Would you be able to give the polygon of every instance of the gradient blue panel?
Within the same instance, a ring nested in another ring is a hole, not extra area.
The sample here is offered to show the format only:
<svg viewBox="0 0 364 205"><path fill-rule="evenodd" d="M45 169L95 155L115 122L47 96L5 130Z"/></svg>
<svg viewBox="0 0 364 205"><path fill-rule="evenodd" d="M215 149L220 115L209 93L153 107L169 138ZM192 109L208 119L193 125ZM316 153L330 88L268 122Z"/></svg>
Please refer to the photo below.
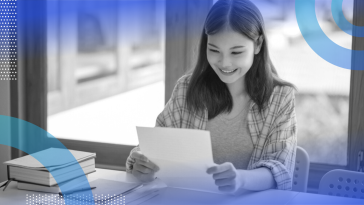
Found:
<svg viewBox="0 0 364 205"><path fill-rule="evenodd" d="M322 30L318 22L315 11L315 0L296 0L295 8L296 12L297 21L302 34L304 38L311 48L315 52L322 58L328 62L332 64L343 68L357 70L364 70L364 66L362 65L355 67L351 67L351 59L352 53L364 57L364 51L360 50L353 50L341 47L335 43L329 38L326 35Z"/></svg>
<svg viewBox="0 0 364 205"><path fill-rule="evenodd" d="M293 204L310 205L355 205L362 205L364 204L364 200L360 199L356 199L343 197L329 196L317 194L310 194L309 196L305 195L297 195L289 204L295 205Z"/></svg>
<svg viewBox="0 0 364 205"><path fill-rule="evenodd" d="M229 205L279 205L286 204L294 198L298 194L294 192L285 192L282 198L282 192L278 190L269 190L262 192L253 192L253 191L246 193L242 196L237 196L225 194L218 194L205 192L201 192L184 189L166 188L163 192L161 197L152 199L145 204L152 205ZM126 195L126 203L127 201L127 197Z"/></svg>
<svg viewBox="0 0 364 205"><path fill-rule="evenodd" d="M49 133L41 128L33 124L23 120L7 116L0 115L0 144L1 144L16 148L31 155L44 165L45 168L49 169L52 176L54 172L48 168L55 162L65 160L77 163L78 167L75 171L74 169L75 175L80 176L83 182L88 182L88 181L82 169L77 162L73 155L69 152L62 152L61 156L56 150L47 156L34 155L34 153L53 147L67 150L67 148L59 141L55 138ZM67 169L62 169L63 173L58 175L58 174L53 176L57 182L61 182L60 175L69 173ZM83 183L82 188L87 189L86 193L92 196L92 191L91 191L89 183ZM70 190L75 184L70 184L62 185L61 183L60 188L62 190ZM65 203L69 204L71 203L70 199L65 198ZM86 203L84 204L94 204L93 200ZM47 136L51 139L45 140ZM18 138L15 134L18 134Z"/></svg>
<svg viewBox="0 0 364 205"><path fill-rule="evenodd" d="M117 27L121 28L117 34L118 35L122 35L124 40L128 41L132 41L136 36L140 35L140 31L139 31L134 28L139 27L149 27L154 24L156 20L154 16L150 16L149 14L155 15L155 11L159 9L164 4L160 1L144 0L129 0L121 1L115 0L99 1L87 0L85 1L61 1L59 4L59 10L55 11L54 15L58 15L57 13L58 11L62 20L62 24L76 25L76 27L69 27L68 34L77 33L78 26L76 21L77 21L77 13L83 9L83 7L87 7L86 11L96 11L101 14L103 18L108 19L115 18L114 14L116 10ZM179 3L181 1L175 1L174 5ZM154 28L157 29L164 29L162 28Z"/></svg>
<svg viewBox="0 0 364 205"><path fill-rule="evenodd" d="M352 50L344 48L336 44L327 37L320 27L317 20L315 10L315 0L296 0L296 8L297 21L303 36L312 49L325 60L333 64L350 70L351 62L351 54ZM13 140L15 146L20 145L19 147L15 147L27 153L33 153L51 147L66 148L56 139L44 130L32 124L22 120L5 116L0 116L0 143L11 146L11 141L3 136L9 136L13 133L19 133L21 137ZM265 197L260 197L261 192L250 193L248 197L242 200L237 197L204 193L193 192L185 190L181 192L173 192L173 188L168 191L169 200L159 201L158 204L261 204L285 204L296 195L294 192L290 192L290 198L281 199L274 190L267 191ZM148 1L118 1L114 0L108 1L102 1L72 1L60 1L61 9L60 14L65 17L65 22L70 24L75 21L74 14L78 7L89 2L93 3L92 7L96 9L103 8L104 16L111 15L106 11L109 9L115 9L116 5L122 12L122 20L125 26L126 39L131 38L138 34L132 29L128 28L141 22L134 18L136 9L141 13L147 13L150 7L146 6ZM324 198L317 198L317 195L312 197L294 199L299 203L312 204L336 204L339 200L333 197L332 202L324 201ZM60 156L54 153L40 162L45 166L59 157L66 157L75 160L70 153L65 156ZM42 17L42 14L35 12L25 20L29 22L35 21ZM54 138L55 144L39 143L44 136L48 136ZM167 2L178 8L184 0L177 0L174 1ZM27 9L31 10L37 8L39 1L32 0L35 2ZM146 18L141 21L146 25L152 23L152 19ZM337 9L339 0L335 0L333 6ZM363 56L364 56L364 51L353 51ZM181 28L181 33L184 37L185 28ZM353 68L361 71L363 67ZM78 29L71 26L70 33L72 33L72 29ZM78 171L83 172L80 166ZM28 144L21 144L26 141ZM54 15L58 15L55 10ZM18 126L9 126L9 124L14 125ZM167 39L171 41L176 39ZM18 128L22 129L18 132ZM65 188L61 186L61 190ZM153 204L152 200L149 204ZM34 23L29 24L34 26ZM90 195L93 192L89 191ZM91 201L90 204L95 204Z"/></svg>
<svg viewBox="0 0 364 205"><path fill-rule="evenodd" d="M362 26L358 26L351 24L345 17L342 8L343 0L332 0L331 8L332 10L333 17L337 25L345 32L350 35L353 35L353 30L355 29L356 31L354 36L359 37L364 37L364 27Z"/></svg>

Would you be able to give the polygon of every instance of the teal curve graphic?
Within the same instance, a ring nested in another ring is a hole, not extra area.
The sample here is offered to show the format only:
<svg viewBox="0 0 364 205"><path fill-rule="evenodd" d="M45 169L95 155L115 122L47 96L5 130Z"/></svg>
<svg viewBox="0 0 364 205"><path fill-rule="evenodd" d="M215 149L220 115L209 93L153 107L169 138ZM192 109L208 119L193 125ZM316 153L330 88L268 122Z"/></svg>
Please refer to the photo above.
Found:
<svg viewBox="0 0 364 205"><path fill-rule="evenodd" d="M344 0L332 0L331 8L332 10L333 17L336 23L339 27L342 30L348 34L353 36L353 35L357 37L364 37L364 27L354 25L349 22L344 15L342 7ZM356 30L355 34L351 31Z"/></svg>
<svg viewBox="0 0 364 205"><path fill-rule="evenodd" d="M297 22L301 32L304 38L313 51L326 61L332 64L342 68L356 70L364 70L364 65L357 65L354 67L351 66L352 55L356 55L364 57L364 50L354 50L348 49L336 44L329 38L326 35L322 30L319 24L316 16L315 7L315 0L295 0L295 7ZM345 19L344 15L342 11L342 4L343 0L332 0L332 12L336 12L340 9L340 15ZM363 30L364 28L352 25L354 29L358 29L358 32L355 32L359 37L364 34ZM348 22L343 21L339 21L339 17L335 17L335 21L339 23L340 28L346 27Z"/></svg>
<svg viewBox="0 0 364 205"><path fill-rule="evenodd" d="M68 150L61 142L46 131L39 127L33 124L23 120L7 116L0 115L0 144L5 145L16 148L24 152L29 154L35 158L47 168L54 177L57 183L62 181L61 175L63 174L67 174L68 170L66 169L62 169L63 173L55 175L51 173L55 170L49 169L54 163L56 161L66 160L75 162L78 166L74 171L77 176L81 176L79 181L73 183L59 184L61 190L70 190L71 187L73 187L81 181L84 182L81 188L87 190L84 195L92 196L92 192L86 176L74 157L70 152L62 152L62 156L56 151L52 152L47 156L36 154L35 153L45 149L51 148L51 147L64 149ZM65 195L64 200L66 205L72 203L72 199ZM95 205L93 198L89 197L92 199L88 201L83 201L83 204ZM42 140L43 137L49 137L51 140ZM12 134L20 137L11 138Z"/></svg>

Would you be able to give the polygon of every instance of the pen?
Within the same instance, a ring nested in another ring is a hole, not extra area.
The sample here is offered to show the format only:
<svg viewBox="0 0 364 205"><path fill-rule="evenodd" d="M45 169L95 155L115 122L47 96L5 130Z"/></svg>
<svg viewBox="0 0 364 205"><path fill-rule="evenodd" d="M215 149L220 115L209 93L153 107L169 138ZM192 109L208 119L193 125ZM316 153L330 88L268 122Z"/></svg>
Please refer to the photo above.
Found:
<svg viewBox="0 0 364 205"><path fill-rule="evenodd" d="M89 189L90 188L82 188L84 189L73 190L65 192L61 193L63 192L58 192L60 193L58 194L63 196L65 194L69 194L77 192L89 190ZM97 187L91 187L90 189L95 189Z"/></svg>

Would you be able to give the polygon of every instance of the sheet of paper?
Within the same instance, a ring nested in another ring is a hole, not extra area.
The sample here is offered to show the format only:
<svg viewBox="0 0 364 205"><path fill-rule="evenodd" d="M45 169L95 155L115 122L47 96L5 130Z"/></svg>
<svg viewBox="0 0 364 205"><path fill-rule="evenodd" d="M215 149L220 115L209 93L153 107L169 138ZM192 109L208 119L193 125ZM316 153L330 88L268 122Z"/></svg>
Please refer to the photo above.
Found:
<svg viewBox="0 0 364 205"><path fill-rule="evenodd" d="M74 164L77 162L70 157L64 157L68 152L72 152L71 153L78 162L94 157L96 157L96 153L82 152L83 151L70 150L55 148L50 148L36 153L5 162L4 164L13 166L22 167L39 170L47 170L42 163L37 160L42 159L47 162L48 168L56 169Z"/></svg>
<svg viewBox="0 0 364 205"><path fill-rule="evenodd" d="M187 129L167 128L155 127L156 128L137 127L140 148L143 154L147 156L150 160L157 164L160 169L155 175L170 187L189 189L216 193L220 193L211 175L206 174L207 168L215 165L213 161L212 148L210 134L208 131Z"/></svg>

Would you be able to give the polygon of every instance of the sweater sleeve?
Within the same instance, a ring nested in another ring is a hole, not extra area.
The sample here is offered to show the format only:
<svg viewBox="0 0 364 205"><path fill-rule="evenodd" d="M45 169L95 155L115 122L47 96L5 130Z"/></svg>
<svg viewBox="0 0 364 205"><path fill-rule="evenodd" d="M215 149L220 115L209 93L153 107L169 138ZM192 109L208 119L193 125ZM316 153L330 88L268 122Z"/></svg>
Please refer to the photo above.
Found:
<svg viewBox="0 0 364 205"><path fill-rule="evenodd" d="M253 164L252 168L266 167L271 171L276 182L277 189L286 190L292 190L292 179L294 170L297 144L296 129L295 102L294 95L294 91L292 88L286 95L282 101L277 117L273 123L273 127L271 131L268 136L268 141L263 150L263 155L260 160Z"/></svg>

